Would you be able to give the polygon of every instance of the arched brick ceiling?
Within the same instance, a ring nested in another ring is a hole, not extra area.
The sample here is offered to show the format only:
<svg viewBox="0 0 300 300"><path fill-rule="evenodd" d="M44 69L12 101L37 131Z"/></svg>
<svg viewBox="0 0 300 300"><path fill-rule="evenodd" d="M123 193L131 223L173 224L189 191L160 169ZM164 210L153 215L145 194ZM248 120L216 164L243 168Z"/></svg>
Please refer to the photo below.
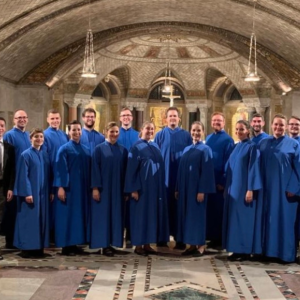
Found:
<svg viewBox="0 0 300 300"><path fill-rule="evenodd" d="M0 2L0 76L17 83L22 79L25 83L27 77L31 76L27 82L45 82L45 78L58 70L62 64L72 57L73 61L77 63L82 57L84 40L88 23L88 16L90 11L92 29L96 33L95 41L98 45L99 50L109 46L113 47L113 37L118 43L121 39L117 33L126 32L128 40L137 39L143 40L143 36L152 29L159 33L159 29L166 26L168 22L172 25L191 24L207 27L206 33L203 38L220 45L247 57L247 45L251 33L253 0L202 0L197 1L187 0L183 1L147 0L92 0L88 1L72 0L20 0L16 1L6 0ZM260 58L263 72L282 76L288 83L297 88L300 84L299 75L300 61L297 49L300 44L300 0L258 0L256 14L256 31ZM147 30L136 35L138 29L142 24ZM188 35L188 30L182 32L178 27L178 34ZM201 29L192 26L191 30L198 31L202 34ZM188 48L181 51L182 55L189 52ZM105 36L112 38L107 44ZM147 25L155 22L155 26ZM97 32L99 38L97 42Z"/></svg>

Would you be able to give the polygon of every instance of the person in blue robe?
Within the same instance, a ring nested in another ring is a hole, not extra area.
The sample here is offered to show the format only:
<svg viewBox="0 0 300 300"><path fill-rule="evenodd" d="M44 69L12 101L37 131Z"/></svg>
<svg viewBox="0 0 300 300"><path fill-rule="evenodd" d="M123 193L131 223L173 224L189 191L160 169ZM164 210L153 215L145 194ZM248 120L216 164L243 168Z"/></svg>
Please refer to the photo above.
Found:
<svg viewBox="0 0 300 300"><path fill-rule="evenodd" d="M110 122L106 127L106 141L100 145L96 146L92 158L92 168L91 185L93 189L93 198L91 206L91 233L90 248L103 248L103 254L107 256L114 256L114 249L110 246L123 247L124 223L124 209L125 203L124 184L127 160L128 152L124 147L118 144L117 140L119 136L119 128L115 122Z"/></svg>
<svg viewBox="0 0 300 300"><path fill-rule="evenodd" d="M225 166L234 146L234 140L224 131L225 123L225 118L222 112L216 112L212 114L211 125L214 131L214 132L206 137L206 145L212 149L214 166L214 174L216 189L216 193L208 195L207 208L207 239L210 240L208 247L219 247L222 243L222 226L224 202L224 196L223 196L225 184Z"/></svg>
<svg viewBox="0 0 300 300"><path fill-rule="evenodd" d="M96 111L92 108L86 108L82 113L82 119L84 123L84 127L82 129L81 144L82 144L86 146L90 149L91 156L94 151L95 147L105 141L105 137L100 133L94 129L95 125L96 117Z"/></svg>
<svg viewBox="0 0 300 300"><path fill-rule="evenodd" d="M61 118L58 110L54 109L50 109L47 114L47 121L49 126L44 132L44 142L42 146L42 150L48 153L51 165L50 177L51 189L51 195L52 193L51 200L49 210L50 218L51 240L54 241L54 231L55 205L56 201L53 201L55 195L57 195L57 189L53 187L54 173L54 167L57 153L59 148L63 145L68 142L69 139L66 133L59 129L61 122Z"/></svg>
<svg viewBox="0 0 300 300"><path fill-rule="evenodd" d="M253 136L251 140L256 144L257 144L263 139L267 137L269 137L269 135L263 131L263 128L265 124L264 118L262 114L256 113L252 115L250 126L251 124Z"/></svg>
<svg viewBox="0 0 300 300"><path fill-rule="evenodd" d="M184 245L182 241L178 240L176 236L177 220L177 202L175 198L175 191L177 179L177 174L179 165L184 149L188 146L192 144L192 140L190 134L186 131L180 128L179 125L180 120L178 108L174 107L167 108L166 115L167 127L164 128L156 134L154 141L159 147L161 151L163 158L165 166L165 183L167 190L167 195L169 210L169 222L170 234L174 236L176 243L175 249L184 250L186 246ZM161 247L166 245L158 243Z"/></svg>
<svg viewBox="0 0 300 300"><path fill-rule="evenodd" d="M215 192L214 173L212 154L211 149L201 141L201 137L204 132L204 127L202 123L196 120L191 127L191 135L193 140L193 144L185 148L179 164L176 198L178 199L177 211L178 215L177 229L176 238L191 246L181 254L184 255L203 256L204 252L204 246L206 243L206 216L207 194Z"/></svg>
<svg viewBox="0 0 300 300"><path fill-rule="evenodd" d="M70 141L62 146L58 151L55 165L54 184L58 189L58 199L55 207L56 211L55 222L55 241L57 247L62 247L62 255L75 255L82 250L75 245L89 243L90 231L90 204L91 200L90 177L91 160L90 149L80 143L81 131L81 123L75 120L68 125Z"/></svg>
<svg viewBox="0 0 300 300"><path fill-rule="evenodd" d="M227 258L232 261L242 261L250 258L250 254L262 254L261 246L257 249L255 241L257 236L256 232L261 232L262 228L257 227L256 220L261 218L261 209L257 209L257 191L262 188L262 184L260 172L259 157L259 152L255 143L249 139L251 128L249 122L241 120L236 123L236 134L240 142L236 144L232 152L226 165L226 180L223 225L223 248L230 252L234 253ZM258 236L261 237L260 233Z"/></svg>
<svg viewBox="0 0 300 300"><path fill-rule="evenodd" d="M157 253L151 248L150 243L162 242L166 243L169 239L168 217L167 204L164 181L165 182L164 162L161 153L157 144L150 141L154 133L154 124L151 122L146 122L142 125L141 132L141 139L132 146L128 156L125 184L125 192L131 194L130 203L130 217L131 239L132 244L136 246L135 251L136 254L145 256L149 254Z"/></svg>
<svg viewBox="0 0 300 300"><path fill-rule="evenodd" d="M14 120L13 118L14 125L13 129L6 132L3 137L3 140L14 146L15 152L16 175L19 172L18 163L21 156L21 153L31 147L31 141L30 143L29 133L25 130L28 123L28 118L27 113L23 110L17 110L14 114ZM14 239L15 224L17 209L17 200L18 194L17 189L17 185L15 184L13 192L13 198L9 201L5 202L5 206L2 224L2 228L5 234L6 245L5 246L6 249L14 249L13 243Z"/></svg>
<svg viewBox="0 0 300 300"><path fill-rule="evenodd" d="M50 193L49 189L50 161L47 153L41 150L44 139L43 129L34 129L30 134L30 138L33 146L24 151L19 158L19 165L16 182L18 192L17 205L17 213L14 238L14 246L22 250L21 257L28 258L38 256L43 256L44 247L49 247L49 211Z"/></svg>
<svg viewBox="0 0 300 300"><path fill-rule="evenodd" d="M260 167L262 176L263 186L263 190L259 192L259 196L258 201L263 202L263 216L262 220L263 228L262 242L263 254L268 257L280 259L285 262L294 262L296 257L296 243L295 232L298 203L294 196L300 190L299 180L300 176L299 172L300 168L300 154L299 143L293 139L285 135L285 131L287 126L287 121L285 116L278 114L272 119L272 126L273 136L262 140L258 146L261 154L261 163Z"/></svg>

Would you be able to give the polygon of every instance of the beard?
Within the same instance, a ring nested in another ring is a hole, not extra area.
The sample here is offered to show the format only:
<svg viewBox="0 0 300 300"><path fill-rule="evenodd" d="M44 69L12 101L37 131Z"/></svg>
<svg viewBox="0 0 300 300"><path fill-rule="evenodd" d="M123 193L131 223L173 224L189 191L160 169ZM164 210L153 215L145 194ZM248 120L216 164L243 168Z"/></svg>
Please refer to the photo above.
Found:
<svg viewBox="0 0 300 300"><path fill-rule="evenodd" d="M93 128L95 124L95 122L91 123L92 124L88 123L85 123L85 127L90 128L88 129L93 129Z"/></svg>

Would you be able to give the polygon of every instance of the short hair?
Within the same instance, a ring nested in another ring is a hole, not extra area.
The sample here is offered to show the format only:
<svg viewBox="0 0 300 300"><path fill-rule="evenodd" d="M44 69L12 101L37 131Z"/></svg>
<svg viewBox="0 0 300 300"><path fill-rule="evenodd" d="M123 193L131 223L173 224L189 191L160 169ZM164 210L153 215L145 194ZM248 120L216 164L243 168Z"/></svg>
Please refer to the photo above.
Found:
<svg viewBox="0 0 300 300"><path fill-rule="evenodd" d="M169 111L176 111L177 112L179 117L180 117L180 112L178 108L176 107L169 107L167 110L166 108L165 115L167 117Z"/></svg>
<svg viewBox="0 0 300 300"><path fill-rule="evenodd" d="M264 119L263 115L259 113L255 113L254 115L253 113L251 120L252 120L257 117L257 118L261 118L263 121Z"/></svg>
<svg viewBox="0 0 300 300"><path fill-rule="evenodd" d="M78 120L74 120L67 125L68 129L69 132L71 129L71 125L80 125L80 127L82 127L80 122Z"/></svg>
<svg viewBox="0 0 300 300"><path fill-rule="evenodd" d="M4 122L6 126L6 122L5 118L1 117L0 116L0 121L4 121Z"/></svg>
<svg viewBox="0 0 300 300"><path fill-rule="evenodd" d="M291 116L288 121L289 123L291 119L295 119L299 121L300 121L300 118L296 116Z"/></svg>
<svg viewBox="0 0 300 300"><path fill-rule="evenodd" d="M225 117L224 113L216 111L217 112L214 112L212 113L211 118L216 115L218 115L222 116L225 121Z"/></svg>
<svg viewBox="0 0 300 300"><path fill-rule="evenodd" d="M287 121L287 119L285 115L281 114L277 114L273 116L275 117L272 118L272 122L270 123L273 123L275 118L279 118L284 120Z"/></svg>
<svg viewBox="0 0 300 300"><path fill-rule="evenodd" d="M131 109L127 107L123 107L120 112L121 115L121 112L126 111L130 111L131 115L132 114L132 110Z"/></svg>
<svg viewBox="0 0 300 300"><path fill-rule="evenodd" d="M191 129L193 125L200 125L202 130L202 131L206 131L205 130L204 124L200 121L194 121L191 125Z"/></svg>
<svg viewBox="0 0 300 300"><path fill-rule="evenodd" d="M18 109L14 111L14 116L15 116L17 112L22 111L24 111L26 114L27 115L26 111L22 109Z"/></svg>
<svg viewBox="0 0 300 300"><path fill-rule="evenodd" d="M51 114L60 114L58 110L54 108L53 108L49 110L48 109L47 116L47 117Z"/></svg>
<svg viewBox="0 0 300 300"><path fill-rule="evenodd" d="M43 130L39 128L33 128L30 133L30 139L37 133L42 133L44 136Z"/></svg>
<svg viewBox="0 0 300 300"><path fill-rule="evenodd" d="M113 122L110 122L107 124L105 128L106 132L113 127L118 127L119 128L118 124L116 122L112 121Z"/></svg>
<svg viewBox="0 0 300 300"><path fill-rule="evenodd" d="M152 124L154 127L155 130L155 126L154 122L150 121L144 121L140 128L140 131L138 136L141 137L142 136L142 132L141 132L144 128L146 126L150 124Z"/></svg>
<svg viewBox="0 0 300 300"><path fill-rule="evenodd" d="M92 113L94 113L95 117L96 115L96 111L92 108L87 108L85 109L84 109L82 113L82 117L85 117L85 115L87 112Z"/></svg>

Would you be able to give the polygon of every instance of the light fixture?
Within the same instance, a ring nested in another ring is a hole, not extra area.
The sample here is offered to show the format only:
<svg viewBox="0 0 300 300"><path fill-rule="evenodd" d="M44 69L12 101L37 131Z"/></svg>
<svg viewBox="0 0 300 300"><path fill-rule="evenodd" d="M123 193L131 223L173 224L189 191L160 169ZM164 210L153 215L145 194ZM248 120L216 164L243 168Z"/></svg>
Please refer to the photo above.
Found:
<svg viewBox="0 0 300 300"><path fill-rule="evenodd" d="M248 82L255 82L259 81L261 77L257 74L257 50L256 43L255 24L255 7L257 0L253 0L254 4L253 11L252 28L252 32L250 40L249 59L248 61L247 74L244 78L245 81ZM253 67L251 69L251 61L253 55L254 57L254 70Z"/></svg>
<svg viewBox="0 0 300 300"><path fill-rule="evenodd" d="M173 87L172 88L171 75L170 64L171 63L167 62L166 67L165 76L165 80L164 85L162 91L165 93L170 93Z"/></svg>
<svg viewBox="0 0 300 300"><path fill-rule="evenodd" d="M96 73L94 56L93 39L93 34L91 29L90 20L90 0L89 1L89 28L87 31L85 47L85 51L84 58L83 67L81 75L81 77L88 78L96 78L98 74L99 73Z"/></svg>

